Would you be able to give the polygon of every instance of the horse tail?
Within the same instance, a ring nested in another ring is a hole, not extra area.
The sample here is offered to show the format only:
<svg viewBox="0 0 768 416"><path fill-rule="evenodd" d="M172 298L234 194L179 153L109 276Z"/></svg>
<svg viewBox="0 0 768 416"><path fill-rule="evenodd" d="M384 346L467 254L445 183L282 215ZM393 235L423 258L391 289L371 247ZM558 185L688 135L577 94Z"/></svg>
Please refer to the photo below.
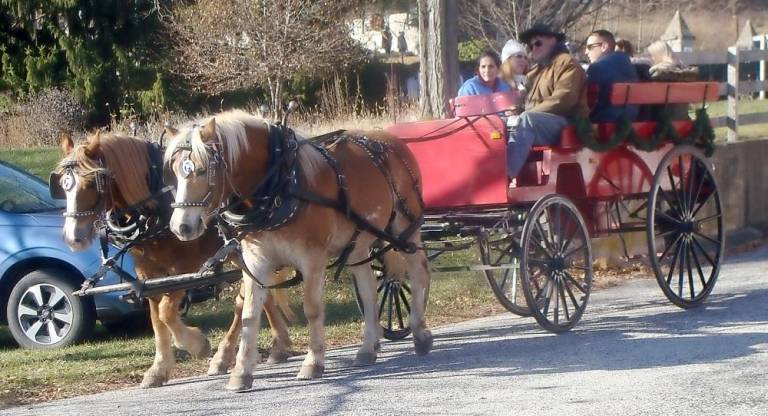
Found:
<svg viewBox="0 0 768 416"><path fill-rule="evenodd" d="M295 323L296 317L290 305L288 297L288 291L287 287L282 289L271 289L270 293L275 303L288 322L289 325ZM274 273L273 280L274 283L279 283L288 280L291 276L292 269L286 268L282 268Z"/></svg>

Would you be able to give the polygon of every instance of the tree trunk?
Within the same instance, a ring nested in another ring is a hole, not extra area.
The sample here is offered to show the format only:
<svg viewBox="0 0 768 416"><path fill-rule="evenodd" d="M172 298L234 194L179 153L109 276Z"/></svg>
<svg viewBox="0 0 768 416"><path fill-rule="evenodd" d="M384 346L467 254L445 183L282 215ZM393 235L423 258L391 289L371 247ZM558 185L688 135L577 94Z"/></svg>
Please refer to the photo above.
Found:
<svg viewBox="0 0 768 416"><path fill-rule="evenodd" d="M429 0L418 0L418 16L420 40L419 45L419 59L420 63L419 68L419 107L421 118L424 119L434 117L428 92L429 79L428 72L429 64L428 46L430 39L428 31L428 9L427 4Z"/></svg>
<svg viewBox="0 0 768 416"><path fill-rule="evenodd" d="M457 18L456 2L448 0L419 0L420 48L421 65L420 76L421 85L420 106L422 118L445 118L450 116L449 98L455 96L458 82L458 65L457 34L456 30Z"/></svg>

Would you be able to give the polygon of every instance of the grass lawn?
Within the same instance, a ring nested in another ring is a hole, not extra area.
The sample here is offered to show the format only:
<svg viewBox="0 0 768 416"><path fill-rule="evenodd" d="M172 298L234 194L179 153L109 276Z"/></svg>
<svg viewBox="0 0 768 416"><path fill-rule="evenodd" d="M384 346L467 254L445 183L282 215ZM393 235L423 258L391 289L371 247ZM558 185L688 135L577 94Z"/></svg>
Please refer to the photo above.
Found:
<svg viewBox="0 0 768 416"><path fill-rule="evenodd" d="M759 124L739 126L739 135L740 139L745 139L768 138L768 124ZM739 114L744 114L768 112L768 100L745 99L739 102ZM708 105L708 112L711 118L727 115L727 101L719 101ZM727 134L727 127L719 127L714 130L718 141L725 141Z"/></svg>
<svg viewBox="0 0 768 416"><path fill-rule="evenodd" d="M13 164L24 169L46 181L47 181L50 173L63 156L59 148L40 148L36 149L0 149L0 160Z"/></svg>

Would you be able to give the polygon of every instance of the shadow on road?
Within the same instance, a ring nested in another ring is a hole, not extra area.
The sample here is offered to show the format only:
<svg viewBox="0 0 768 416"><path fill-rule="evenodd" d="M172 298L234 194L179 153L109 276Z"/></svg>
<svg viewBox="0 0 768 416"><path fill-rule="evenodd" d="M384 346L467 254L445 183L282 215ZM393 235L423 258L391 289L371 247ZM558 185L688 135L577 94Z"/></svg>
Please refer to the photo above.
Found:
<svg viewBox="0 0 768 416"><path fill-rule="evenodd" d="M424 357L415 357L410 342L384 343L384 352L395 354L371 367L354 369L349 358L328 357L331 362L324 379L307 383L303 382L279 383L270 388L269 383L294 378L296 368L284 368L278 371L257 367L254 394L279 390L281 395L301 394L299 390L311 384L329 383L346 391L335 396L332 405L319 413L331 413L342 408L346 395L361 390L360 381L375 379L444 379L469 373L485 377L567 373L572 372L625 370L676 366L723 361L757 353L759 344L768 344L768 332L740 332L738 327L768 322L764 304L768 296L768 288L737 295L713 295L702 308L687 311L673 307L664 301L642 303L634 302L610 308L586 318L572 332L560 335L544 333L532 320L511 319L486 329L468 330L454 329L436 336L432 353Z"/></svg>

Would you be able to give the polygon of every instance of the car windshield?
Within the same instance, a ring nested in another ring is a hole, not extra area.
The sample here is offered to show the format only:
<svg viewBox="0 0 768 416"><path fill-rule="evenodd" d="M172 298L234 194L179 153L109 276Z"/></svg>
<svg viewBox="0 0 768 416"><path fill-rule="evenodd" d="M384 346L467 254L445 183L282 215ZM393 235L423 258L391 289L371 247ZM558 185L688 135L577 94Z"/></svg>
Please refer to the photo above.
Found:
<svg viewBox="0 0 768 416"><path fill-rule="evenodd" d="M47 184L38 178L27 173L6 163L0 163L0 209L8 212L17 213L30 213L59 210L66 207L66 202L51 198Z"/></svg>

